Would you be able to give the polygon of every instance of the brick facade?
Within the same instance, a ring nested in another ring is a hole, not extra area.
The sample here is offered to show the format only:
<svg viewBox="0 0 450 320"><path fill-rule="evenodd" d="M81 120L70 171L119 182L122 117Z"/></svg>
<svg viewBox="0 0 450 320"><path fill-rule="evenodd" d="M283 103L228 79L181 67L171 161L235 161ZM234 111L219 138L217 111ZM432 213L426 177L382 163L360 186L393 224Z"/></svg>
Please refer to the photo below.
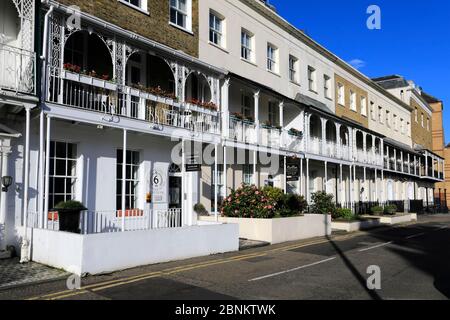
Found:
<svg viewBox="0 0 450 320"><path fill-rule="evenodd" d="M413 144L417 144L422 146L429 150L433 150L432 136L431 127L431 120L429 115L426 110L425 110L417 103L412 98L410 104L413 109L411 113L411 135ZM416 122L416 116L415 111L417 107L418 111L417 120ZM422 113L424 116L424 122L422 127ZM429 122L429 127L427 130L427 119Z"/></svg>
<svg viewBox="0 0 450 320"><path fill-rule="evenodd" d="M368 128L368 98L368 93L337 74L335 74L335 78L336 98L335 97L336 105L336 115L342 118L346 118L354 121L360 124L366 128ZM344 106L339 103L338 92L338 83L344 85L345 93L345 104ZM356 95L356 111L350 110L350 91L353 91ZM366 116L363 116L361 112L361 97L365 97L366 101Z"/></svg>
<svg viewBox="0 0 450 320"><path fill-rule="evenodd" d="M117 0L59 0L59 2L65 5L74 5L80 7L81 11L97 17L104 20L145 37L166 45L177 50L181 50L194 57L198 57L198 44L199 40L198 35L198 0L192 0L192 33L177 28L169 24L169 0L148 0L148 15L145 13L124 4Z"/></svg>

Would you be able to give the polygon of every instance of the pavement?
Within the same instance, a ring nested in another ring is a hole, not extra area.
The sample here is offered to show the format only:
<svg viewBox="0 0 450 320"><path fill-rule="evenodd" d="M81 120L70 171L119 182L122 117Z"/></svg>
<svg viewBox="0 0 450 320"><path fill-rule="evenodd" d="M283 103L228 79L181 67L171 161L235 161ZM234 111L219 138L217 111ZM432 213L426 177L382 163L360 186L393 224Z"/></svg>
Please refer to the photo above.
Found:
<svg viewBox="0 0 450 320"><path fill-rule="evenodd" d="M226 300L243 299L256 300L299 299L318 300L377 300L418 299L449 300L450 294L450 215L420 216L418 223L391 227L384 227L368 231L349 234L339 234L330 238L322 238L247 249L243 251L136 268L108 274L83 278L81 289L68 291L65 280L55 281L5 290L0 290L0 299L94 300ZM379 267L381 290L370 290L367 285L373 266Z"/></svg>
<svg viewBox="0 0 450 320"><path fill-rule="evenodd" d="M47 266L32 262L24 264L19 263L20 258L12 258L10 259L0 259L0 290L34 284L67 278L70 274L64 271L48 267Z"/></svg>

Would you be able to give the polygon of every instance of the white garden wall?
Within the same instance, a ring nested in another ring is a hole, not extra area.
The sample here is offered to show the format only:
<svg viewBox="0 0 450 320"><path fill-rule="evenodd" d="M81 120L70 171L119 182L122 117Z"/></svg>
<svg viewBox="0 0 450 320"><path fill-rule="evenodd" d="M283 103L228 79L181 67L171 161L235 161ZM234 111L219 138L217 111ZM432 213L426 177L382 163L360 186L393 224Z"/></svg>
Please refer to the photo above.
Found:
<svg viewBox="0 0 450 320"><path fill-rule="evenodd" d="M69 271L78 275L87 274L96 274L121 270L138 266L184 259L215 254L235 251L239 250L239 243L238 226L230 224L207 224L205 225L174 229L155 229L155 230L82 235L38 229L34 230L32 257L33 261Z"/></svg>

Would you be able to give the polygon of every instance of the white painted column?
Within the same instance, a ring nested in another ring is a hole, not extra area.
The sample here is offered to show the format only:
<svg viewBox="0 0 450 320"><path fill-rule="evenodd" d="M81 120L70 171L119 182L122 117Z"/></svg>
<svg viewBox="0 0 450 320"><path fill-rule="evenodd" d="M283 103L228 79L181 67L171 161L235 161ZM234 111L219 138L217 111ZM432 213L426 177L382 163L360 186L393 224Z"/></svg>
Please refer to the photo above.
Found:
<svg viewBox="0 0 450 320"><path fill-rule="evenodd" d="M425 176L428 176L428 156L426 152L425 155ZM427 193L428 195L428 192Z"/></svg>
<svg viewBox="0 0 450 320"><path fill-rule="evenodd" d="M410 154L408 153L407 157L408 169L408 173L411 174L410 161Z"/></svg>
<svg viewBox="0 0 450 320"><path fill-rule="evenodd" d="M342 158L343 153L342 146L342 142L340 138L340 132L341 124L337 123L335 124L336 128L336 140L337 156L340 158Z"/></svg>
<svg viewBox="0 0 450 320"><path fill-rule="evenodd" d="M221 103L222 116L223 136L225 137L229 137L229 128L230 130L229 121L229 93L230 79L226 78L222 86Z"/></svg>
<svg viewBox="0 0 450 320"><path fill-rule="evenodd" d="M364 184L364 188L363 199L360 200L363 201L367 201L368 199L367 195L369 194L369 188L367 182L367 172L366 167L363 167L363 174Z"/></svg>
<svg viewBox="0 0 450 320"><path fill-rule="evenodd" d="M27 232L28 224L28 213L29 191L29 174L30 152L30 108L26 106L25 111L26 120L25 127L25 139L24 162L24 178L23 211L23 225L24 229L23 234L21 246L21 257L20 262L25 263L29 261L30 257L30 249Z"/></svg>
<svg viewBox="0 0 450 320"><path fill-rule="evenodd" d="M287 169L286 156L284 156L284 166L283 164L284 172L284 194L287 194Z"/></svg>
<svg viewBox="0 0 450 320"><path fill-rule="evenodd" d="M324 163L324 190L327 194L328 192L328 163L326 160Z"/></svg>
<svg viewBox="0 0 450 320"><path fill-rule="evenodd" d="M365 132L363 132L363 150L366 164L368 161L369 163L368 159L367 144L367 133Z"/></svg>
<svg viewBox="0 0 450 320"><path fill-rule="evenodd" d="M300 177L299 181L300 185L300 193L304 198L305 196L304 187L304 183L305 179L303 177L303 160L301 157L300 162Z"/></svg>
<svg viewBox="0 0 450 320"><path fill-rule="evenodd" d="M381 202L386 202L385 199L385 198L387 194L387 186L384 181L384 170L381 170Z"/></svg>
<svg viewBox="0 0 450 320"><path fill-rule="evenodd" d="M422 176L421 165L422 164L421 161L422 161L420 155L419 157L419 174L417 174L421 177Z"/></svg>
<svg viewBox="0 0 450 320"><path fill-rule="evenodd" d="M185 145L185 141L186 140L182 139L181 146L181 152L182 160L181 158L182 165L181 169L182 177L182 182L181 186L182 192L182 199L181 203L182 207L182 224L184 225L188 225L190 220L191 219L187 219L186 200L186 181L188 177L187 178L186 169L186 162Z"/></svg>
<svg viewBox="0 0 450 320"><path fill-rule="evenodd" d="M321 122L322 130L321 138L322 142L322 151L321 149L322 155L326 155L327 153L327 146L328 142L326 138L326 125L328 120L323 118L320 118Z"/></svg>
<svg viewBox="0 0 450 320"><path fill-rule="evenodd" d="M8 206L7 203L8 197L8 193L2 190L0 185L0 252L5 251L7 247L6 240L7 236L6 219L6 215ZM0 140L0 179L4 176L9 176L8 167L8 157L11 152L10 146L5 143L7 142Z"/></svg>
<svg viewBox="0 0 450 320"><path fill-rule="evenodd" d="M356 187L357 182L356 173L356 165L354 165L353 168L353 177L354 181L353 185L354 195L355 203L356 201L356 195L357 193L359 198L360 196L360 190L357 190ZM361 199L358 200L361 201Z"/></svg>
<svg viewBox="0 0 450 320"><path fill-rule="evenodd" d="M39 228L43 228L44 224L44 212L43 208L44 194L44 141L44 128L45 115L42 109L41 111L40 118L39 144L39 162L38 166L39 166L38 178L39 182L38 189L38 208L39 224Z"/></svg>
<svg viewBox="0 0 450 320"><path fill-rule="evenodd" d="M398 171L397 168L398 168L397 161L397 151L394 147L394 165L395 163L394 167L394 171Z"/></svg>
<svg viewBox="0 0 450 320"><path fill-rule="evenodd" d="M374 201L378 202L380 198L379 196L378 189L378 172L376 168L375 169L375 197Z"/></svg>
<svg viewBox="0 0 450 320"><path fill-rule="evenodd" d="M417 159L415 154L414 157L414 175L417 175Z"/></svg>
<svg viewBox="0 0 450 320"><path fill-rule="evenodd" d="M390 153L389 146L386 146L387 160L387 168L385 168L389 170L391 169L390 166L390 159L391 161L390 157Z"/></svg>
<svg viewBox="0 0 450 320"><path fill-rule="evenodd" d="M227 148L224 144L223 149L223 159L224 177L224 196L227 197L227 189L228 189L227 185L228 181L227 176Z"/></svg>
<svg viewBox="0 0 450 320"><path fill-rule="evenodd" d="M349 200L353 211L353 205L354 201L353 198L353 189L354 187L352 178L353 172L353 165L350 165L349 168Z"/></svg>
<svg viewBox="0 0 450 320"><path fill-rule="evenodd" d="M309 160L307 157L306 162L306 187L305 185L306 191L306 198L309 204L311 200L310 198L309 181L310 178L309 173Z"/></svg>
<svg viewBox="0 0 450 320"><path fill-rule="evenodd" d="M260 130L259 111L259 105L260 91L256 91L254 94L254 112L256 131L256 140L257 144L260 144Z"/></svg>
<svg viewBox="0 0 450 320"><path fill-rule="evenodd" d="M344 196L343 179L343 166L341 163L339 166L340 170L339 179L339 187L340 199L341 197L340 202L343 205L346 200L345 200Z"/></svg>
<svg viewBox="0 0 450 320"><path fill-rule="evenodd" d="M401 151L401 172L404 173L404 153L405 152Z"/></svg>
<svg viewBox="0 0 450 320"><path fill-rule="evenodd" d="M257 174L257 150L256 150L254 151L253 152L253 166L254 182L255 186L259 187L259 180Z"/></svg>
<svg viewBox="0 0 450 320"><path fill-rule="evenodd" d="M46 136L46 140L45 163L45 184L44 213L44 228L47 229L48 227L48 222L49 202L49 198L50 166L50 149L51 139L50 141L51 133L51 117L47 115Z"/></svg>
<svg viewBox="0 0 450 320"><path fill-rule="evenodd" d="M215 180L214 189L214 199L215 217L215 221L218 222L218 146L216 143L215 147L215 151L214 174L214 182Z"/></svg>
<svg viewBox="0 0 450 320"><path fill-rule="evenodd" d="M125 224L126 202L126 174L127 152L127 130L123 130L123 144L122 165L122 195L121 199L122 223L122 232L125 232Z"/></svg>

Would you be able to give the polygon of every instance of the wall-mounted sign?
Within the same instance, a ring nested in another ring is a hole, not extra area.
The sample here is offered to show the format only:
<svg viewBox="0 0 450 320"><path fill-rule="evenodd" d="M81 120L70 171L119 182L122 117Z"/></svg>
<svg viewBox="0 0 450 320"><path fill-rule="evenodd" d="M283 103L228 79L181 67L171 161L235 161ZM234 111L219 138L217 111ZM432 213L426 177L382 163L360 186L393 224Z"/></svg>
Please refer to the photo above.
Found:
<svg viewBox="0 0 450 320"><path fill-rule="evenodd" d="M199 160L201 158L198 156L192 155L186 157L186 161L185 168L186 172L200 172L201 170L201 164Z"/></svg>
<svg viewBox="0 0 450 320"><path fill-rule="evenodd" d="M152 190L152 201L155 203L162 203L167 202L167 189L165 176L167 175L167 170L164 168L158 168L158 167L153 170L151 178Z"/></svg>
<svg viewBox="0 0 450 320"><path fill-rule="evenodd" d="M300 177L300 166L299 159L293 158L287 158L286 165L286 180L289 181L299 181Z"/></svg>

